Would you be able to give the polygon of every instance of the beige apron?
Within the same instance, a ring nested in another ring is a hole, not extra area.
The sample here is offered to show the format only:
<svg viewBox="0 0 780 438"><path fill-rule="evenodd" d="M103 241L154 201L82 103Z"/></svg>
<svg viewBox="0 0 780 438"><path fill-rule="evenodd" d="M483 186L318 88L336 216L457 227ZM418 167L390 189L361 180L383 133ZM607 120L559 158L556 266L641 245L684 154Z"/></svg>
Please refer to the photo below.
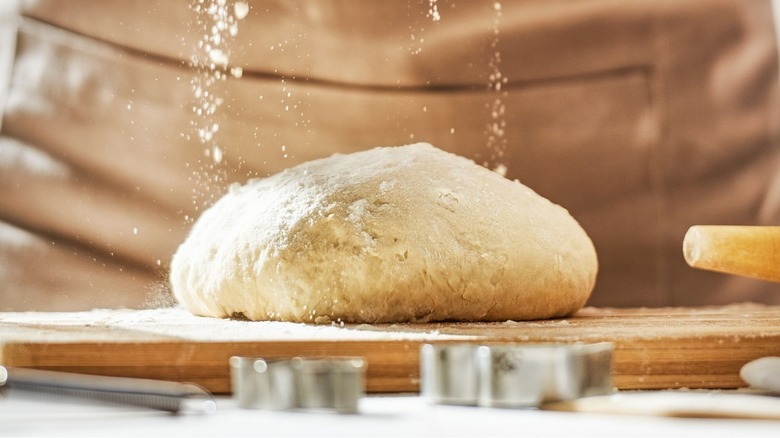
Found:
<svg viewBox="0 0 780 438"><path fill-rule="evenodd" d="M267 175L309 159L374 147L425 141L499 169L570 210L594 240L600 259L599 279L590 304L618 306L698 305L748 301L780 303L780 285L689 269L683 261L680 242L688 227L695 224L779 224L780 215L780 95L778 89L778 54L769 1L746 1L430 1L357 2L352 0L250 1L246 18L236 18L233 0L226 3L237 34L223 33L220 48L229 63L214 82L190 61L210 58L198 44L213 23L209 15L192 10L197 0L48 0L21 2L22 16L3 17L0 74L0 108L4 108L0 138L0 310L151 306L170 302L165 283L166 266L194 218L224 191L229 182ZM196 115L212 106L214 114Z"/></svg>

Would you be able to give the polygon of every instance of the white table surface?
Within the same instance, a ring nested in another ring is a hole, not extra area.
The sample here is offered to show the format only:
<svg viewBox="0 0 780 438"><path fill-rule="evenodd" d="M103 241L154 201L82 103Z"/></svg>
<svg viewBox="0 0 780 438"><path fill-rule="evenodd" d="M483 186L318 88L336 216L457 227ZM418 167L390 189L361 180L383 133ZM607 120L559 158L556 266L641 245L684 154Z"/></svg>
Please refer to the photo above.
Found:
<svg viewBox="0 0 780 438"><path fill-rule="evenodd" d="M0 399L0 436L145 436L361 436L578 436L619 437L634 436L696 436L707 437L736 436L745 437L780 437L780 420L695 419L628 415L591 414L520 409L497 409L430 405L417 396L370 396L361 400L360 414L350 415L323 413L279 412L240 409L230 397L217 398L217 412L209 415L199 414L177 415L135 408L55 402L51 399L31 399L7 395Z"/></svg>

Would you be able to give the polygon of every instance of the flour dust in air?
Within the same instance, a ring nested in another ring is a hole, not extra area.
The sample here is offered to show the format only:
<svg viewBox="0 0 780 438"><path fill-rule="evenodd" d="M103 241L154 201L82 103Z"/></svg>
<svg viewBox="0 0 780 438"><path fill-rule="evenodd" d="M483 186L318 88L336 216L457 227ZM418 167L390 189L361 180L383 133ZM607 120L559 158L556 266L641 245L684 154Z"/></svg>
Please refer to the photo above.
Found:
<svg viewBox="0 0 780 438"><path fill-rule="evenodd" d="M436 22L440 21L441 17L438 7L438 1L436 0L429 0L429 4L428 17L432 19L435 23Z"/></svg>
<svg viewBox="0 0 780 438"><path fill-rule="evenodd" d="M236 2L225 0L192 0L189 7L195 16L193 30L197 36L197 45L190 59L190 66L196 71L191 81L193 97L191 128L202 150L202 156L194 163L187 163L194 183L193 202L196 212L205 209L221 195L227 180L227 171L225 160L226 150L219 140L220 118L218 110L224 102L224 97L220 91L219 83L226 81L229 77L240 78L243 74L242 67L230 65L230 47L238 32L238 23L248 15L250 10L248 3L241 1ZM187 216L185 221L190 222L195 218Z"/></svg>
<svg viewBox="0 0 780 438"><path fill-rule="evenodd" d="M425 41L424 34L424 29L422 26L418 29L411 25L409 26L410 36L410 43L409 50L412 55L419 55L423 50L423 46ZM439 22L441 19L441 14L439 9L438 0L428 0L428 8L426 13L426 17L435 23ZM410 9L412 4L410 1L409 5Z"/></svg>
<svg viewBox="0 0 780 438"><path fill-rule="evenodd" d="M488 90L492 95L491 101L487 106L489 117L486 129L488 158L489 163L485 165L493 164L493 170L506 177L507 167L503 162L507 146L506 129L507 125L506 118L506 107L505 100L507 95L506 85L509 79L501 72L501 53L499 49L500 23L503 14L501 2L494 2L493 7L493 37L491 43L491 56L488 62L489 72Z"/></svg>

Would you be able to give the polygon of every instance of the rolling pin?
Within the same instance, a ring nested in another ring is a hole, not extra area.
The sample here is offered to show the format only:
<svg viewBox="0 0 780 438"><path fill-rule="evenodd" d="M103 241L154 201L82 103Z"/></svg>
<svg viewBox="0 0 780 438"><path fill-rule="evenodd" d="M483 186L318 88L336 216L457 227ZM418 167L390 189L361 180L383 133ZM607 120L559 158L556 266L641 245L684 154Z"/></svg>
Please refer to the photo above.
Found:
<svg viewBox="0 0 780 438"><path fill-rule="evenodd" d="M690 228L685 235L683 243L683 251L686 262L694 268L758 278L773 281L780 282L780 226L741 226L697 225Z"/></svg>

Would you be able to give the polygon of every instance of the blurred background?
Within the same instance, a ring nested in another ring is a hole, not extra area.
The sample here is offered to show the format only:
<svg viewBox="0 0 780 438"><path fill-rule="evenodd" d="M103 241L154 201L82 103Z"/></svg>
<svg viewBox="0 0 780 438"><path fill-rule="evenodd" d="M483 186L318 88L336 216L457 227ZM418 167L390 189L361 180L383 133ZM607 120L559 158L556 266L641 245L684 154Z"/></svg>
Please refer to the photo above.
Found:
<svg viewBox="0 0 780 438"><path fill-rule="evenodd" d="M266 176L304 161L339 153L424 141L469 158L526 185L569 210L591 236L599 254L600 272L590 304L601 306L653 306L721 304L746 301L780 303L780 285L690 269L682 259L682 238L689 226L699 224L780 224L780 103L777 31L778 3L767 0L647 1L557 1L401 0L382 2L339 0L4 0L0 11L0 311L88 309L98 307L149 307L173 305L166 278L169 260L194 220L234 182Z"/></svg>

